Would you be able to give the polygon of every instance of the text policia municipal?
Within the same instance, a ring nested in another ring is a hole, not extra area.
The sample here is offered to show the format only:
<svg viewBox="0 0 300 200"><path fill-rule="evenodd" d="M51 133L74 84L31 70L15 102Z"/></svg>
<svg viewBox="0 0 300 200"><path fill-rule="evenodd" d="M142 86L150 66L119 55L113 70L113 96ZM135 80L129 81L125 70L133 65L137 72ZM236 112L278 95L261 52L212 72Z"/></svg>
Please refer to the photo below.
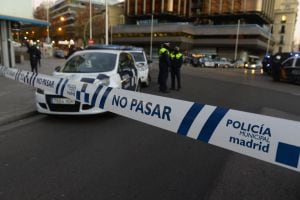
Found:
<svg viewBox="0 0 300 200"><path fill-rule="evenodd" d="M239 131L239 135L235 137L231 136L229 138L229 142L232 143L236 144L249 148L267 153L269 152L270 141L271 137L271 129L267 127L264 126L264 124L260 125L247 123L238 121L233 121L235 120L228 119L226 123L226 127L231 128L233 128Z"/></svg>

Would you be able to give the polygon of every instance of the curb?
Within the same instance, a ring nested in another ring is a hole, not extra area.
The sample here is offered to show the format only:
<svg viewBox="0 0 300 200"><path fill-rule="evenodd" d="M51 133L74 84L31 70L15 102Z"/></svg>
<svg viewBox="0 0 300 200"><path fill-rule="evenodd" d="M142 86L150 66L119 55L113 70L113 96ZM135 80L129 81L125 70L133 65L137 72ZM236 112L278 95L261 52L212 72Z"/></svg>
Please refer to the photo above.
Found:
<svg viewBox="0 0 300 200"><path fill-rule="evenodd" d="M34 110L35 111L30 111L17 115L11 116L5 117L7 118L0 119L0 126L6 125L20 120L30 117L34 116L38 114L38 112Z"/></svg>

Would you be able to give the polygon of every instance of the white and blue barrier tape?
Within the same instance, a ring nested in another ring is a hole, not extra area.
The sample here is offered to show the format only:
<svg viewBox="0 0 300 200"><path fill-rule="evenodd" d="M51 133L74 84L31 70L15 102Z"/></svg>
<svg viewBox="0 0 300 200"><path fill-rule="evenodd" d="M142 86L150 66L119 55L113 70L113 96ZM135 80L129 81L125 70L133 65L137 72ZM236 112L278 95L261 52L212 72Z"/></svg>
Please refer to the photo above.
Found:
<svg viewBox="0 0 300 200"><path fill-rule="evenodd" d="M69 98L75 100L92 105L123 116L130 118L188 137L255 158L299 172L300 172L300 122L271 117L207 105L142 93L108 87L101 85L80 82L76 82L66 79L9 68L0 66L0 73L6 77L34 87L61 95Z"/></svg>

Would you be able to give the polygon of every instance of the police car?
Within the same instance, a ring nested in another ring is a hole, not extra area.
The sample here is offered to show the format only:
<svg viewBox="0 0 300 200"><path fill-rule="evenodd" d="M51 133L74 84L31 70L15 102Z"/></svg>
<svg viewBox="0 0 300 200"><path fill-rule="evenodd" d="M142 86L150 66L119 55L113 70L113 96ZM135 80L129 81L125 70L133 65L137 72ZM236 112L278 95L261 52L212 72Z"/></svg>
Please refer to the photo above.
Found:
<svg viewBox="0 0 300 200"><path fill-rule="evenodd" d="M130 46L128 51L127 49L128 52L132 54L135 60L136 66L138 70L139 79L140 79L142 85L148 87L151 81L151 79L149 69L149 65L151 62L152 61L147 61L147 59L144 51L143 48L131 47Z"/></svg>
<svg viewBox="0 0 300 200"><path fill-rule="evenodd" d="M136 65L133 57L130 53L123 49L117 48L102 48L90 47L86 49L76 52L67 59L65 65L62 67L57 67L52 75L62 78L66 78L73 81L79 81L94 84L102 84L109 87L127 89L125 90L140 91L140 82ZM38 89L35 94L37 111L41 113L50 114L74 115L89 114L95 114L105 112L104 110L90 105L81 103L49 92Z"/></svg>
<svg viewBox="0 0 300 200"><path fill-rule="evenodd" d="M294 54L296 55L289 58L282 62L280 69L280 79L283 80L284 80L289 82L298 83L300 82L300 59L299 54Z"/></svg>

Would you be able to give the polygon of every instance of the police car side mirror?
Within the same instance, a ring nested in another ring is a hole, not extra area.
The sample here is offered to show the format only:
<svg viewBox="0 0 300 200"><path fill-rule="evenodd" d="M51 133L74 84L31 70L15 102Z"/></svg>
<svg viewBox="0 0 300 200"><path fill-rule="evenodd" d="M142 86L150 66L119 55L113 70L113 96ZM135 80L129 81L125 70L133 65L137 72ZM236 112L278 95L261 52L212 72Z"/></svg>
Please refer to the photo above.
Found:
<svg viewBox="0 0 300 200"><path fill-rule="evenodd" d="M61 66L57 66L54 70L56 71L54 72L59 72L61 70Z"/></svg>

